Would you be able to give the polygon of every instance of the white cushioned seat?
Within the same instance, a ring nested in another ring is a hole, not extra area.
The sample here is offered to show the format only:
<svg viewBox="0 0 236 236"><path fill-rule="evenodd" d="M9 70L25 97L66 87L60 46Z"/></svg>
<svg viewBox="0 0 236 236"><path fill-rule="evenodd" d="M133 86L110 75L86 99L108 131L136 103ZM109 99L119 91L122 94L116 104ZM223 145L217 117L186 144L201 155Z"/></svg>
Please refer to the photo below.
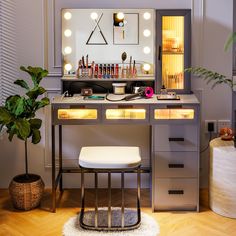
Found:
<svg viewBox="0 0 236 236"><path fill-rule="evenodd" d="M79 157L79 161L78 161L80 166L85 168L104 169L117 169L130 168L134 168L140 165L141 163L140 151L139 147L129 146L89 146L87 147L82 147L80 153Z"/></svg>

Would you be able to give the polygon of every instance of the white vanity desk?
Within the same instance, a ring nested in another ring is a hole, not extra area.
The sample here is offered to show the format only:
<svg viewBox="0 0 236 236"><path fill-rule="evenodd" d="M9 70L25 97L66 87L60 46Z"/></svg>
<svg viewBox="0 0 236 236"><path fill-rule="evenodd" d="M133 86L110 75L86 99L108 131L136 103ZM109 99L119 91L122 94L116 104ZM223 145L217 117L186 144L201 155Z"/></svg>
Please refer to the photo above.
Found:
<svg viewBox="0 0 236 236"><path fill-rule="evenodd" d="M157 100L156 95L149 99L142 98L129 101L112 102L105 100L84 100L82 96L64 97L58 96L54 98L51 104L52 106L52 211L55 212L56 208L56 190L58 185L62 191L62 173L68 173L81 172L77 169L63 168L62 163L62 125L69 125L108 124L113 125L122 124L126 125L135 124L145 124L150 125L151 129L151 152L152 167L151 171L152 175L152 207L153 211L169 210L199 210L199 135L200 131L199 120L199 108L200 104L194 94L189 95L180 95L180 100ZM59 172L56 177L55 148L55 126L59 126ZM118 99L124 97L124 95L114 95L110 94L109 99Z"/></svg>

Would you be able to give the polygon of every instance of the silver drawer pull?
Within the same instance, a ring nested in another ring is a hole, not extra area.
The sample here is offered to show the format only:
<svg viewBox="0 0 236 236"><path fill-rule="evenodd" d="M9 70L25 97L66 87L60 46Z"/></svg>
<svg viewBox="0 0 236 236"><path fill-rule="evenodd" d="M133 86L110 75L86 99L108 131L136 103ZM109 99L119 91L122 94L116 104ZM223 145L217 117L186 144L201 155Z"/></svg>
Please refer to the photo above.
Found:
<svg viewBox="0 0 236 236"><path fill-rule="evenodd" d="M184 164L168 164L168 167L171 168L184 168Z"/></svg>
<svg viewBox="0 0 236 236"><path fill-rule="evenodd" d="M184 194L184 190L168 190L168 194L170 194L183 195Z"/></svg>
<svg viewBox="0 0 236 236"><path fill-rule="evenodd" d="M169 142L178 141L184 141L185 139L184 138L174 137L169 137Z"/></svg>

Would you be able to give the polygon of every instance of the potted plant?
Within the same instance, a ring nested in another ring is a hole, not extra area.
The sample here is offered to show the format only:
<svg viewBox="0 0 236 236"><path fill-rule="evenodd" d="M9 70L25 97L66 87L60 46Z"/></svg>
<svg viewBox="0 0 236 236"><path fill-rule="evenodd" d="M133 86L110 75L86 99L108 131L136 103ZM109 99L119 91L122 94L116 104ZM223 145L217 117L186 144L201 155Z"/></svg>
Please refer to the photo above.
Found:
<svg viewBox="0 0 236 236"><path fill-rule="evenodd" d="M5 127L9 139L11 142L15 134L20 139L24 141L25 151L25 173L14 177L9 186L9 192L15 208L23 210L29 210L38 206L44 191L44 184L40 176L28 172L28 155L27 140L31 137L31 143L36 144L41 141L40 128L43 120L36 118L36 113L40 108L44 107L50 103L48 98L39 98L39 96L44 94L47 91L39 85L42 79L48 75L48 71L41 68L28 66L28 67L21 66L20 69L31 76L32 83L31 87L25 80L18 79L13 83L27 90L23 96L17 95L12 95L7 98L3 107L0 107L0 131Z"/></svg>
<svg viewBox="0 0 236 236"><path fill-rule="evenodd" d="M225 84L230 87L233 92L236 85L236 83L234 83L233 77L228 77L224 75L218 73L207 69L202 67L189 67L191 68L186 68L185 71L190 72L194 75L201 78L206 81L207 84L212 83L212 89L216 86L221 84ZM231 45L236 41L236 32L234 32L228 39L225 45L225 50L228 50ZM236 149L236 137L234 136L234 145ZM234 135L236 135L236 131L235 129L235 133Z"/></svg>

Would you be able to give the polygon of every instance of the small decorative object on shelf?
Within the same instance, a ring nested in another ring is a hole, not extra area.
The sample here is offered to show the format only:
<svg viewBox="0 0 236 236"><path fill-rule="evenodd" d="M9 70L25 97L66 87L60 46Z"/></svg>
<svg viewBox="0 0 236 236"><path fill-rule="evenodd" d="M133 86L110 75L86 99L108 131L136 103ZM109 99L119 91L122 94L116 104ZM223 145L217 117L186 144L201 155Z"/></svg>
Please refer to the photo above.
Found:
<svg viewBox="0 0 236 236"><path fill-rule="evenodd" d="M229 141L227 140L232 140L233 138L233 132L231 128L225 127L223 128L221 128L219 134L222 140Z"/></svg>

